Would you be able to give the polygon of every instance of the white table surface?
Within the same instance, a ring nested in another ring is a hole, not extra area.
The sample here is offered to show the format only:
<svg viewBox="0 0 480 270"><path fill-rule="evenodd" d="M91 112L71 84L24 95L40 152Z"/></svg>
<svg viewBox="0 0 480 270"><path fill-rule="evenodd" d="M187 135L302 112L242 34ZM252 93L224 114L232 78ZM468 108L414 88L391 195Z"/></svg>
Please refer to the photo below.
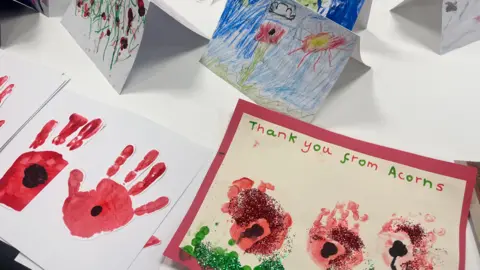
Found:
<svg viewBox="0 0 480 270"><path fill-rule="evenodd" d="M315 119L314 124L345 135L387 146L443 160L480 160L480 125L476 122L480 115L480 46L480 41L442 56L432 50L434 35L431 29L431 14L425 6L436 0L420 0L421 6L405 8L393 13L389 12L400 0L374 0L368 29L360 33L362 40L362 57L373 69L347 68L347 74L336 86ZM163 16L160 22L147 22L147 31L157 32L158 41L143 45L150 53L139 55L138 66L122 95L118 95L62 26L59 18L49 18L36 14L28 14L4 20L2 26L2 46L6 51L19 54L49 66L68 73L72 79L64 91L73 91L107 104L132 111L167 127L208 148L216 149L222 138L237 100L245 97L197 62L208 42L175 22L160 11L149 10ZM211 16L202 12L185 12L184 20L197 27L196 31L205 36L211 31ZM480 269L480 257L469 226L467 236L467 269ZM192 1L191 8L195 8L195 0L174 0L183 2ZM169 14L181 10L170 7ZM168 4L169 0L156 0Z"/></svg>

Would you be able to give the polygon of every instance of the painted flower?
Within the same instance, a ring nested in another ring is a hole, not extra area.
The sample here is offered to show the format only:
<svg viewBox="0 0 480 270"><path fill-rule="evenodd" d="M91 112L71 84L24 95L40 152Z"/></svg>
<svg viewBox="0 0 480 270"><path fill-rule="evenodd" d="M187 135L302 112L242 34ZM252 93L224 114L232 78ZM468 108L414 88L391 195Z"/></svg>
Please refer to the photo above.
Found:
<svg viewBox="0 0 480 270"><path fill-rule="evenodd" d="M344 270L351 269L362 263L364 259L363 252L364 244L358 233L359 227L359 223L355 223L349 226L347 219L350 215L354 221L367 221L368 215L359 216L358 209L358 204L350 201L347 205L340 203L331 211L327 209L323 208L320 214L309 231L309 240L307 246L307 250L314 262L322 269L327 269Z"/></svg>
<svg viewBox="0 0 480 270"><path fill-rule="evenodd" d="M259 30L255 37L255 40L262 43L273 44L277 44L286 32L285 28L284 30L280 25L270 22L268 22L261 25Z"/></svg>
<svg viewBox="0 0 480 270"><path fill-rule="evenodd" d="M131 199L126 188L112 180L108 179L102 179L98 184L95 190L81 192L71 188L69 192L69 196L65 201L62 209L64 222L69 229L72 235L87 238L91 237L98 233L110 231L121 227L128 223L134 216L134 212ZM78 171L72 171L72 173L81 173Z"/></svg>
<svg viewBox="0 0 480 270"><path fill-rule="evenodd" d="M69 164L64 160L61 154L51 151L45 151L43 152L28 152L21 155L16 159L0 180L0 202L8 206L17 211L21 211L32 200Z"/></svg>
<svg viewBox="0 0 480 270"><path fill-rule="evenodd" d="M289 227L293 224L290 214L285 212L283 209L273 198L266 194L267 189L272 191L275 187L268 183L261 183L257 188L253 188L254 182L248 178L242 178L233 182L228 191L227 195L230 201L222 206L222 211L232 216L233 223L230 229L230 235L238 247L247 253L265 255L270 255L282 247L288 232Z"/></svg>

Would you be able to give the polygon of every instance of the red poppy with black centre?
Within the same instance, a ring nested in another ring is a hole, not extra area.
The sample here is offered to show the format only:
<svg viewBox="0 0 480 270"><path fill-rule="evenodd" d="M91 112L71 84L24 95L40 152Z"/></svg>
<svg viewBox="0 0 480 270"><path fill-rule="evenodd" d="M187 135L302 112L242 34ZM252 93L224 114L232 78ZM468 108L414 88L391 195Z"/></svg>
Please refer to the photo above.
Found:
<svg viewBox="0 0 480 270"><path fill-rule="evenodd" d="M255 38L258 42L270 44L277 44L286 32L286 30L279 25L276 24L271 22L268 22L261 25L259 30L256 35Z"/></svg>
<svg viewBox="0 0 480 270"><path fill-rule="evenodd" d="M44 151L42 152L28 152L21 155L16 159L0 180L0 203L1 203L17 211L21 211L28 204L69 164L64 160L61 154L51 151Z"/></svg>

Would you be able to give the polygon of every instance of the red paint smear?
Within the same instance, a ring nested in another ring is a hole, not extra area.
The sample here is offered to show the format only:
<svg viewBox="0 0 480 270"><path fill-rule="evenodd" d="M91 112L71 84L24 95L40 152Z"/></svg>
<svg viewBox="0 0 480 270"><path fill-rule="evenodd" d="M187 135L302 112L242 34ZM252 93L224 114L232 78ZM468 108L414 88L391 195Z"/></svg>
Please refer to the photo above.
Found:
<svg viewBox="0 0 480 270"><path fill-rule="evenodd" d="M47 122L41 130L36 136L35 140L31 143L30 148L31 148L35 149L44 144L46 140L49 136L51 132L57 124L58 122L54 120L49 120L51 121Z"/></svg>
<svg viewBox="0 0 480 270"><path fill-rule="evenodd" d="M143 248L147 248L153 246L161 244L161 240L154 236L151 236L147 242L144 246Z"/></svg>
<svg viewBox="0 0 480 270"><path fill-rule="evenodd" d="M94 135L99 131L101 130L102 124L102 120L98 118L91 121L83 127L75 138L70 141L67 145L68 146L70 151L77 149L83 145L84 140L86 140L90 138Z"/></svg>
<svg viewBox="0 0 480 270"><path fill-rule="evenodd" d="M359 209L359 205L353 201L349 201L347 205L343 203L338 203L332 211L322 208L320 213L309 231L309 241L307 245L307 249L313 261L319 266L324 269L333 269L344 270L351 269L363 262L363 250L364 245L362 240L359 236L359 223L349 224L348 219L350 216L353 221L364 221L368 220L368 215L363 215L360 219ZM322 256L322 251L327 243L332 244L337 248L337 252L326 257Z"/></svg>
<svg viewBox="0 0 480 270"><path fill-rule="evenodd" d="M70 135L77 131L77 130L88 122L88 119L78 114L74 113L69 117L69 122L61 131L58 136L53 139L52 142L55 145L59 145L63 144Z"/></svg>
<svg viewBox="0 0 480 270"><path fill-rule="evenodd" d="M62 210L64 222L72 235L84 238L89 238L99 233L112 231L125 225L133 218L134 214L131 199L126 189L121 185L110 179L102 179L94 190L79 192L77 188L80 174L71 174L69 181L69 190L74 191L65 199ZM95 216L92 215L92 209L98 206L102 208L101 212Z"/></svg>
<svg viewBox="0 0 480 270"><path fill-rule="evenodd" d="M132 155L134 151L134 146L132 145L127 145L122 151L115 161L115 162L107 171L107 176L110 177L111 177L116 174L121 167L126 161Z"/></svg>
<svg viewBox="0 0 480 270"><path fill-rule="evenodd" d="M154 212L162 209L166 206L168 205L169 201L168 197L161 197L156 200L148 203L135 209L134 213L136 214L134 215L140 216Z"/></svg>
<svg viewBox="0 0 480 270"><path fill-rule="evenodd" d="M267 188L274 189L273 185L261 182L260 188L252 188L254 183L251 179L245 177L232 182L232 186L228 190L227 195L230 201L222 206L222 211L230 215L234 221L230 230L231 237L237 242L237 246L247 253L263 255L270 255L281 248L288 232L288 228L292 225L292 220L290 215L284 211L277 201L268 195L262 190ZM255 224L257 228L262 227L262 231L256 232L261 235L251 235L248 232ZM242 237L246 232L248 236Z"/></svg>
<svg viewBox="0 0 480 270"><path fill-rule="evenodd" d="M160 177L163 175L166 170L166 164L162 162L163 163L158 163L153 166L147 176L141 181L137 183L129 190L129 194L133 196L137 195L144 191L145 190Z"/></svg>
<svg viewBox="0 0 480 270"><path fill-rule="evenodd" d="M6 97L12 93L14 86L14 84L11 84L7 86L0 94L0 105L6 98Z"/></svg>
<svg viewBox="0 0 480 270"><path fill-rule="evenodd" d="M140 161L134 171L129 172L125 178L125 182L127 183L135 179L139 171L143 170L152 164L157 158L159 154L160 153L156 150L150 150L145 156L142 161Z"/></svg>
<svg viewBox="0 0 480 270"><path fill-rule="evenodd" d="M127 14L128 21L127 26L127 35L128 35L131 29L133 18L134 20L134 17L132 9L133 8L129 8Z"/></svg>
<svg viewBox="0 0 480 270"><path fill-rule="evenodd" d="M50 151L45 151L43 152L28 152L21 155L16 159L0 180L0 203L10 207L16 211L20 211L44 189L68 164L68 162L64 160L61 154ZM26 172L31 171L32 167L42 168L45 173L33 175L32 174L26 175ZM32 187L32 181L37 183ZM28 182L26 187L24 181Z"/></svg>
<svg viewBox="0 0 480 270"><path fill-rule="evenodd" d="M8 81L9 77L7 76L3 76L1 77L0 78L0 87L4 85L2 84L4 84Z"/></svg>
<svg viewBox="0 0 480 270"><path fill-rule="evenodd" d="M427 231L419 222L403 217L398 217L394 216L387 222L383 225L379 234L380 244L383 248L382 253L382 257L385 264L389 266L393 258L389 255L389 250L392 246L394 241L398 240L407 246L408 254L403 257L398 257L395 264L400 269L434 269L435 266L431 257L430 258L430 253L436 241L437 237L433 231ZM425 222L434 222L429 220L431 220L433 216L427 214L425 217Z"/></svg>
<svg viewBox="0 0 480 270"><path fill-rule="evenodd" d="M1 127L7 122L5 120L0 120L0 127Z"/></svg>

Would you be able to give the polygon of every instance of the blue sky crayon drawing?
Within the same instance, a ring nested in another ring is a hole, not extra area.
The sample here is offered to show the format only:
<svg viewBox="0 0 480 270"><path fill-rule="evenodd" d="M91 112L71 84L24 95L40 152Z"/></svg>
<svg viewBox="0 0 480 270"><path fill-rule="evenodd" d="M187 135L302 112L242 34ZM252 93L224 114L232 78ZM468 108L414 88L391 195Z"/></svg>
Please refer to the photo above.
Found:
<svg viewBox="0 0 480 270"><path fill-rule="evenodd" d="M306 121L311 121L322 102L334 85L349 59L358 41L358 37L348 30L292 0L229 0L206 52L200 61L211 70L259 104Z"/></svg>
<svg viewBox="0 0 480 270"><path fill-rule="evenodd" d="M350 30L352 30L358 17L365 0L298 0L301 4L336 22L341 25ZM283 0L276 0L281 1Z"/></svg>

